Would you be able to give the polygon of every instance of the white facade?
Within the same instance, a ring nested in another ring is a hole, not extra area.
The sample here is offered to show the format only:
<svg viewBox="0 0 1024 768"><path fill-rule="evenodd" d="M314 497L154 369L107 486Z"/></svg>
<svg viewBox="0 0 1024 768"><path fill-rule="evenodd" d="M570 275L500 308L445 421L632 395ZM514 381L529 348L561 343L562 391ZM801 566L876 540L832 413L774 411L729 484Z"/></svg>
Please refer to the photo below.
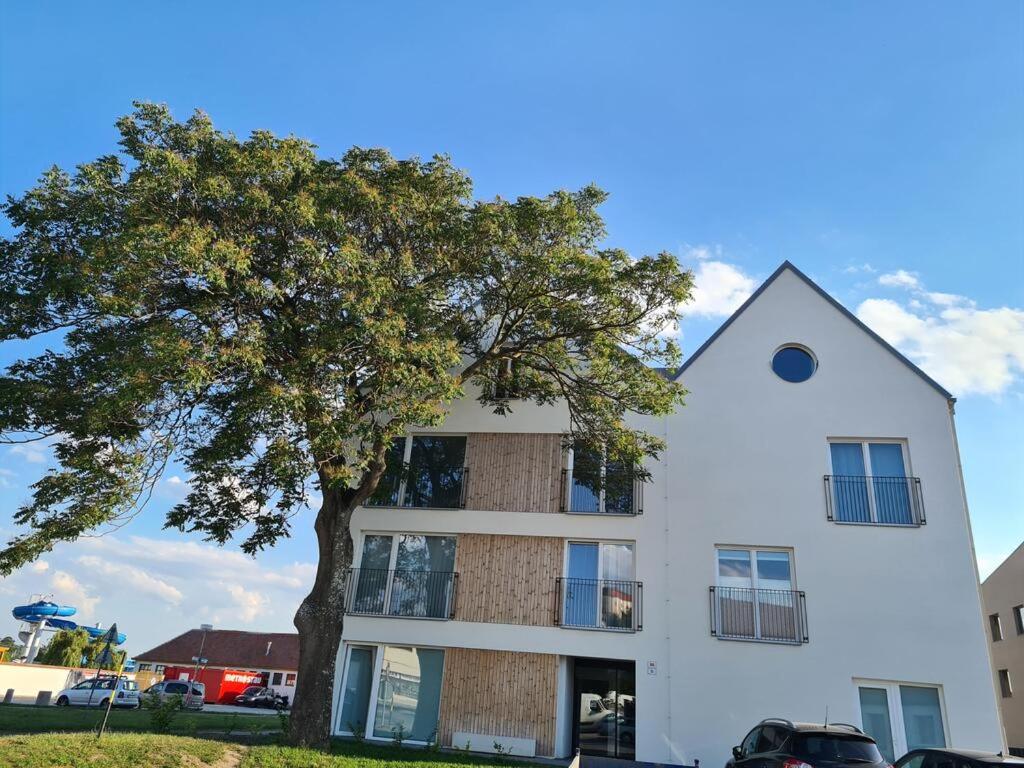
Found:
<svg viewBox="0 0 1024 768"><path fill-rule="evenodd" d="M767 716L814 722L828 720L878 729L863 717L860 688L888 705L892 744L896 756L935 722L927 708L934 699L941 713L941 737L945 745L998 751L1003 744L984 631L973 551L949 396L842 311L788 263L684 367L680 379L689 392L685 407L665 419L648 419L641 426L667 440L668 450L649 466L653 476L643 491L643 515L585 515L457 509L363 508L351 523L358 558L367 533L413 533L454 535L489 534L632 543L636 580L643 583L643 629L633 632L578 630L552 626L348 615L339 656L335 702L341 702L348 647L357 644L522 651L558 657L558 699L552 755L569 755L576 725L571 658L617 659L635 664L635 731L627 734L638 760L721 766L749 729ZM881 525L829 521L823 476L844 474L832 468L829 441L855 442L899 445L907 476L919 478L925 525ZM788 559L791 592L784 622L797 622L791 643L722 639L712 635L712 606L723 594L717 551L748 552L756 576L759 551L767 574ZM457 404L440 433L562 433L567 425L564 410L520 404L508 418L485 411L470 398ZM818 364L813 376L800 383L785 382L771 370L775 351L792 343L811 351ZM463 576L458 584L459 599L474 589ZM525 733L481 734L518 740ZM806 625L800 621L800 592L806 606ZM380 684L380 651L373 686Z"/></svg>

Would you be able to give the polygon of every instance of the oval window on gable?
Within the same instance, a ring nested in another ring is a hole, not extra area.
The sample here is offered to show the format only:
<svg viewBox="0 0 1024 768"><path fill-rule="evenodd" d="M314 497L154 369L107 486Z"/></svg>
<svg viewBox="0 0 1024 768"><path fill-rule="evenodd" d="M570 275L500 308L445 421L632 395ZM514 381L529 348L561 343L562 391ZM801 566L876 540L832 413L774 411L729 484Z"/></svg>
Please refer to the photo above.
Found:
<svg viewBox="0 0 1024 768"><path fill-rule="evenodd" d="M788 382L798 383L808 380L814 373L817 366L817 361L810 351L802 347L794 345L786 345L777 350L772 359L772 369L779 377Z"/></svg>

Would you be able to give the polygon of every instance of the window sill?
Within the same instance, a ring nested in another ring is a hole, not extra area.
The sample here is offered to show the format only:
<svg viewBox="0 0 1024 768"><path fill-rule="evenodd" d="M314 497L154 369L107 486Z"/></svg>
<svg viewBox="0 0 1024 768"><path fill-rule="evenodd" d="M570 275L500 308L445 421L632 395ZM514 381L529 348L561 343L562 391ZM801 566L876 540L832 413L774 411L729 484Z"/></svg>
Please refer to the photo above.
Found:
<svg viewBox="0 0 1024 768"><path fill-rule="evenodd" d="M759 644L793 646L801 646L809 643L809 640L791 639L773 639L759 638L740 636L729 636L714 634L711 636L719 641L734 642L743 642Z"/></svg>
<svg viewBox="0 0 1024 768"><path fill-rule="evenodd" d="M606 632L620 634L635 634L643 629L641 628L627 628L605 627L581 626L574 625L558 624L557 627L568 630L599 632Z"/></svg>
<svg viewBox="0 0 1024 768"><path fill-rule="evenodd" d="M611 512L562 510L562 514L593 517L616 517L629 518L642 516L642 510L638 512Z"/></svg>
<svg viewBox="0 0 1024 768"><path fill-rule="evenodd" d="M406 619L420 621L446 622L454 620L450 617L409 616L393 614L355 612L349 612L345 611L344 616L347 617L379 618L392 619Z"/></svg>
<svg viewBox="0 0 1024 768"><path fill-rule="evenodd" d="M891 528L919 528L923 527L924 523L888 523L868 521L855 521L829 520L828 522L844 526L874 527Z"/></svg>

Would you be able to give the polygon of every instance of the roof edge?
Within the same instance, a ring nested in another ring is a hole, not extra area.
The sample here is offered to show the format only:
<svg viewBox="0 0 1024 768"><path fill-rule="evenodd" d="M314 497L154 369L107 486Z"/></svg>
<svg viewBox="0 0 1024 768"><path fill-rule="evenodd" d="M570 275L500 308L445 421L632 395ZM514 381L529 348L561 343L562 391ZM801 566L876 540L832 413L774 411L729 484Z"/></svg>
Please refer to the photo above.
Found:
<svg viewBox="0 0 1024 768"><path fill-rule="evenodd" d="M874 331L849 310L789 261L785 260L711 336L688 358L684 361L677 371L675 376L677 380L695 360L785 271L790 271L858 327L939 393L950 403L956 403L956 398L914 363Z"/></svg>

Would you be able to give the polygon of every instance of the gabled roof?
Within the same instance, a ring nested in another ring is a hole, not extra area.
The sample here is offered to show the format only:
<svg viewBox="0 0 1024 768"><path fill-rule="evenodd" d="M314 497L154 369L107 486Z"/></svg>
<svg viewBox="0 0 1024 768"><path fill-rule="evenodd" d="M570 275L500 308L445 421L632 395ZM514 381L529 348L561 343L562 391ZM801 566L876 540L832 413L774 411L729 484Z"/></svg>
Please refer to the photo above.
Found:
<svg viewBox="0 0 1024 768"><path fill-rule="evenodd" d="M791 263L787 259L776 270L694 353L685 360L676 373L677 378L764 292L782 273L788 270L800 279L875 341L894 356L913 372L951 402L955 402L954 396L864 323Z"/></svg>
<svg viewBox="0 0 1024 768"><path fill-rule="evenodd" d="M207 630L204 644L201 629L192 629L148 651L134 656L135 660L170 664L191 665L193 657L199 653L200 644L203 643L202 656L208 660L208 666L263 670L297 670L299 657L298 635L293 633L262 633L231 630Z"/></svg>

